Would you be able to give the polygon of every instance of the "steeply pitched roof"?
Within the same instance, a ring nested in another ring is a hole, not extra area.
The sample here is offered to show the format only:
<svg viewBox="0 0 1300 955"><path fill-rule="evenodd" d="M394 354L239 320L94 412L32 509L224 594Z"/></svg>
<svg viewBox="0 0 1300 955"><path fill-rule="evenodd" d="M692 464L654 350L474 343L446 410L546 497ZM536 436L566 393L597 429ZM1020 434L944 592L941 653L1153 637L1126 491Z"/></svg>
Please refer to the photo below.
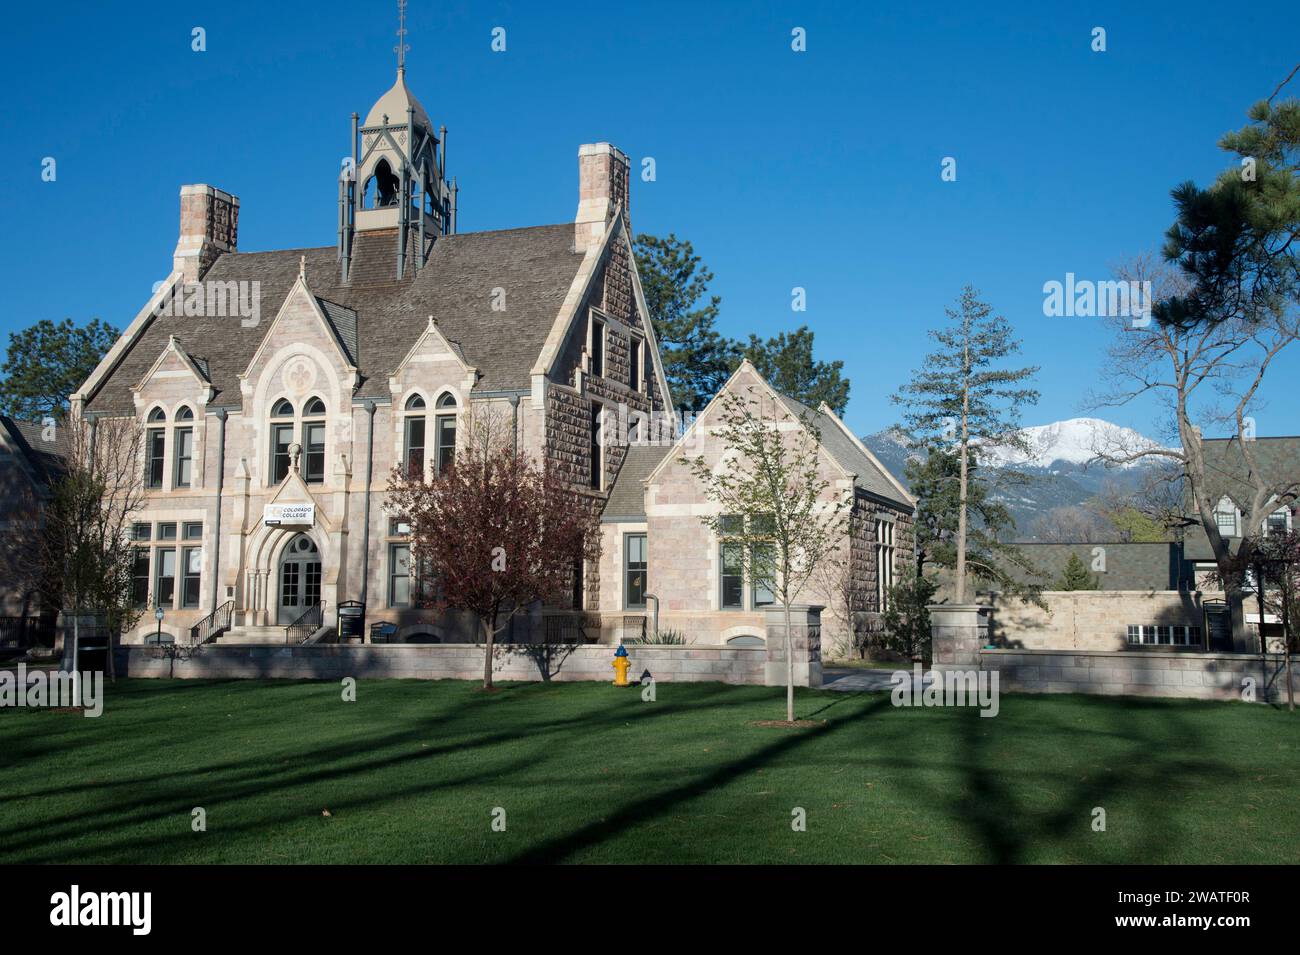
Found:
<svg viewBox="0 0 1300 955"><path fill-rule="evenodd" d="M1206 439L1203 444L1205 457L1207 489L1215 500L1227 495L1240 506L1248 504L1253 492L1247 479L1248 469L1246 457L1237 438ZM1300 489L1300 436L1260 437L1251 441L1251 451L1260 472L1266 482L1273 485L1295 484Z"/></svg>
<svg viewBox="0 0 1300 955"><path fill-rule="evenodd" d="M61 423L49 430L39 422L24 421L0 415L0 427L4 428L11 442L27 460L35 472L45 480L51 480L63 470L69 450L67 442L66 429ZM44 437L52 432L53 441L46 441Z"/></svg>
<svg viewBox="0 0 1300 955"><path fill-rule="evenodd" d="M604 523L618 522L629 523L646 521L645 502L645 489L642 482L648 478L653 470L673 447L663 445L632 445L628 449L615 481L612 487L601 518Z"/></svg>
<svg viewBox="0 0 1300 955"><path fill-rule="evenodd" d="M821 444L836 462L847 471L856 475L857 486L870 494L898 504L911 512L913 506L883 471L881 467L852 440L835 421L821 411L810 407L791 397L781 394L780 399L792 414L809 422L817 428L820 433Z"/></svg>
<svg viewBox="0 0 1300 955"><path fill-rule="evenodd" d="M216 393L209 407L239 407L239 380L298 275L300 258L305 257L307 281L359 367L360 382L356 397L388 398L387 379L434 317L444 335L460 347L467 362L480 371L479 390L527 389L531 384L529 374L584 257L575 250L572 223L491 232L463 233L437 238L425 268L398 281L395 276L395 231L357 233L351 282L340 286L335 247L221 255L204 277L205 282L260 282L260 321L246 328L239 317L156 315L99 390L87 401L87 410L132 412L131 387L143 377L174 333L195 361L206 367ZM495 289L504 290L504 309L494 311Z"/></svg>

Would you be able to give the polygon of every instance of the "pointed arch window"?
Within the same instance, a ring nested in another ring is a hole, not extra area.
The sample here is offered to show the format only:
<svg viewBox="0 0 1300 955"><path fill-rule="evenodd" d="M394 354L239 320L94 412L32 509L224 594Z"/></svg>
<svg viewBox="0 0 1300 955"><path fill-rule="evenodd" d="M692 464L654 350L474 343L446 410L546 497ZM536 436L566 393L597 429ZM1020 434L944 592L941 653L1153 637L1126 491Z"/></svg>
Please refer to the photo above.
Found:
<svg viewBox="0 0 1300 955"><path fill-rule="evenodd" d="M281 399L273 405L271 430L271 476L273 484L279 484L287 477L290 467L290 449L293 443L294 424L292 420L295 412L292 403L285 399Z"/></svg>
<svg viewBox="0 0 1300 955"><path fill-rule="evenodd" d="M456 445L456 423L457 401L451 393L441 395L436 404L435 427L435 467L439 473L445 472L454 464Z"/></svg>
<svg viewBox="0 0 1300 955"><path fill-rule="evenodd" d="M178 488L188 488L192 486L192 475L194 442L194 412L187 406L183 406L174 414L177 425L173 430L173 487Z"/></svg>
<svg viewBox="0 0 1300 955"><path fill-rule="evenodd" d="M326 406L320 398L315 397L310 399L304 407L302 427L303 477L307 483L324 483L325 474Z"/></svg>
<svg viewBox="0 0 1300 955"><path fill-rule="evenodd" d="M409 397L405 404L403 458L403 465L408 475L423 475L426 441L426 402L422 396L416 394Z"/></svg>
<svg viewBox="0 0 1300 955"><path fill-rule="evenodd" d="M147 420L149 424L146 434L146 486L153 489L162 488L164 483L165 435L165 414L161 408L154 408L149 414Z"/></svg>

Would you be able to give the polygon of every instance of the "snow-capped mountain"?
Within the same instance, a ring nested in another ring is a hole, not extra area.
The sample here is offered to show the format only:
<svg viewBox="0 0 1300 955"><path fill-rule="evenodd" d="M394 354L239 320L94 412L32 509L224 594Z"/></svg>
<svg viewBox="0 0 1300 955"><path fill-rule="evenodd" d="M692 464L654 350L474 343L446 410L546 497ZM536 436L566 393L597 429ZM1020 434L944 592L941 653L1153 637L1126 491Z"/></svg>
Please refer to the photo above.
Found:
<svg viewBox="0 0 1300 955"><path fill-rule="evenodd" d="M995 468L1011 467L1031 478L1031 482L1002 499L1016 520L1018 539L1033 539L1036 519L1054 508L1084 504L1107 487L1122 491L1135 489L1145 481L1149 467L1162 466L1162 458L1146 458L1122 467L1107 468L1094 460L1099 451L1114 453L1159 447L1159 443L1130 428L1095 418L1076 418L1022 429L1030 452L1001 448L990 449L984 456L988 466ZM911 450L904 436L893 428L863 437L862 441L876 456L906 486L905 466Z"/></svg>
<svg viewBox="0 0 1300 955"><path fill-rule="evenodd" d="M1020 429L1028 448L988 447L984 460L991 466L1002 467L1049 469L1058 463L1080 465L1095 461L1099 453L1120 456L1159 447L1158 443L1131 429L1097 418L1082 417ZM1121 467L1140 467L1143 460L1137 460Z"/></svg>

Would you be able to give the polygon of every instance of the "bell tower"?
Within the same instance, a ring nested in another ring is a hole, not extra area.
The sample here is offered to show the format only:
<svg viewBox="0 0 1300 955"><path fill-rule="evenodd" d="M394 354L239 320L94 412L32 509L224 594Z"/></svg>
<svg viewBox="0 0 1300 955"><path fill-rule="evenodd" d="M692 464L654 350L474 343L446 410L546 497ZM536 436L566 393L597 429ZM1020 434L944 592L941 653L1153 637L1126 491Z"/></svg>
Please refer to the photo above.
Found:
<svg viewBox="0 0 1300 955"><path fill-rule="evenodd" d="M455 233L457 183L445 177L445 126L435 134L427 113L407 87L405 79L406 30L405 23L405 0L399 0L399 19L396 82L372 107L361 125L353 113L351 159L344 161L339 180L338 256L342 283L349 282L357 233L393 234L395 278L401 279L423 267L438 236Z"/></svg>

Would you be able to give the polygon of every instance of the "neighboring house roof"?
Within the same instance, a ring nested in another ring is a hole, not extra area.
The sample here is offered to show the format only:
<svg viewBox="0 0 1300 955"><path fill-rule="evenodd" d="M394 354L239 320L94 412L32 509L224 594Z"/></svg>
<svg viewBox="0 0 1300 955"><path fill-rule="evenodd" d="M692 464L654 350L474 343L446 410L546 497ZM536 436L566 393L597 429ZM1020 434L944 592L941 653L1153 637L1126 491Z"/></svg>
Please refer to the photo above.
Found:
<svg viewBox="0 0 1300 955"><path fill-rule="evenodd" d="M45 480L50 480L64 469L69 450L65 430L61 423L52 427L53 441L46 441L47 427L39 422L22 421L0 414L0 427L4 428L9 441L25 458L36 473Z"/></svg>
<svg viewBox="0 0 1300 955"><path fill-rule="evenodd" d="M1207 439L1203 442L1207 490L1216 501L1227 495L1240 506L1249 504L1253 491L1247 477L1248 471L1247 462L1239 438ZM1280 486L1293 485L1289 491L1293 496L1300 488L1300 436L1257 437L1250 442L1252 455L1262 477L1268 484Z"/></svg>
<svg viewBox="0 0 1300 955"><path fill-rule="evenodd" d="M575 251L573 223L490 232L460 233L437 238L425 267L399 281L395 277L395 232L357 233L350 283L340 286L336 247L222 254L204 276L203 282L260 282L260 321L246 328L239 317L156 315L87 403L87 410L133 412L131 388L147 372L174 334L208 375L216 392L208 407L238 407L241 403L238 375L245 370L298 275L304 256L307 282L359 371L357 398L389 398L388 379L426 329L430 314L482 376L476 387L483 390L523 390L531 387L530 373L582 263L584 254Z"/></svg>
<svg viewBox="0 0 1300 955"><path fill-rule="evenodd" d="M778 396L792 414L809 422L818 429L822 446L841 467L856 476L856 483L859 488L874 496L898 504L910 512L914 505L881 463L845 431L837 421L820 409L814 409L791 397L782 394Z"/></svg>
<svg viewBox="0 0 1300 955"><path fill-rule="evenodd" d="M1077 543L1021 543L1016 545L1035 568L1046 574L1046 580L1038 581L1045 589L1052 590L1062 576L1071 554L1076 554L1090 572L1094 562L1094 548L1103 548L1105 572L1095 572L1100 589L1111 591L1134 590L1178 590L1180 583L1190 580L1191 571L1178 542L1081 542ZM1019 572L1018 577L1029 583L1028 576Z"/></svg>
<svg viewBox="0 0 1300 955"><path fill-rule="evenodd" d="M644 482L663 458L672 450L672 446L654 445L632 445L628 449L609 495L601 520L606 523L636 523L646 521Z"/></svg>

